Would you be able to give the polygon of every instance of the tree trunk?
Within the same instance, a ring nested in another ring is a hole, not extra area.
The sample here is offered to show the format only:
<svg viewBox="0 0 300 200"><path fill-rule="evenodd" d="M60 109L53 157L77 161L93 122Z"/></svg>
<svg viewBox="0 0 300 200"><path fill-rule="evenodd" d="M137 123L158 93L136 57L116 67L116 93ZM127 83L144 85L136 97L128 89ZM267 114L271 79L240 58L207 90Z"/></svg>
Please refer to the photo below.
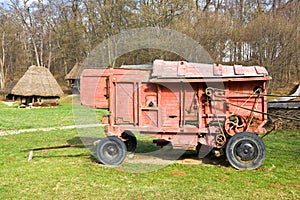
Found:
<svg viewBox="0 0 300 200"><path fill-rule="evenodd" d="M5 45L4 47L5 43L5 32L3 32L2 35L2 39L1 43L2 47L2 58L0 58L0 89L3 89L5 85L5 75L6 75L4 67L5 65Z"/></svg>

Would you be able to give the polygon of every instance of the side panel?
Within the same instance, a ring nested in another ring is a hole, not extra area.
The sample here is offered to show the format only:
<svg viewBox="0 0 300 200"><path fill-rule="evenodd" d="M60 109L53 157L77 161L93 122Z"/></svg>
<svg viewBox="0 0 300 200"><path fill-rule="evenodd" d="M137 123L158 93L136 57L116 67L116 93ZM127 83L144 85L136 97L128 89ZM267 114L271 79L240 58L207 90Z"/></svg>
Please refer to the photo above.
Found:
<svg viewBox="0 0 300 200"><path fill-rule="evenodd" d="M265 96L259 97L258 98L256 94L252 96L248 94L253 94L255 90L259 87L263 89L264 94L266 89L265 86L265 82L261 81L253 81L249 82L243 82L232 84L234 83L230 83L229 86L228 101L233 104L250 109L248 110L231 105L228 106L229 114L237 114L243 116L246 120L249 126L247 131L252 132L259 133L265 131L260 128L264 125L268 117L264 114L249 111L254 110L262 112L267 112L267 97Z"/></svg>
<svg viewBox="0 0 300 200"><path fill-rule="evenodd" d="M95 108L108 108L108 94L107 81L107 77L105 76L101 76L100 78L99 76L98 84L96 89L95 98Z"/></svg>
<svg viewBox="0 0 300 200"><path fill-rule="evenodd" d="M141 83L139 90L140 91L139 95L140 113L141 113L140 120L140 126L145 127L151 127L155 128L159 126L159 118L158 97L158 88L157 84L147 83Z"/></svg>
<svg viewBox="0 0 300 200"><path fill-rule="evenodd" d="M180 92L181 88L180 84L166 84L162 86L160 86L160 99L161 115L162 127L168 127L176 129L177 128L178 130L181 116L180 115Z"/></svg>
<svg viewBox="0 0 300 200"><path fill-rule="evenodd" d="M199 122L198 118L199 112L199 104L200 106L199 99L198 88L198 84L185 84L184 83L182 92L183 100L183 111L182 109L183 115L183 121L184 121L183 125L190 125L197 126L198 128Z"/></svg>
<svg viewBox="0 0 300 200"><path fill-rule="evenodd" d="M81 103L82 105L97 108L108 108L108 104L107 93L108 93L106 80L109 75L109 69L104 69L101 68L97 69L84 69L81 76L80 85L80 97Z"/></svg>
<svg viewBox="0 0 300 200"><path fill-rule="evenodd" d="M135 110L134 103L135 94L134 91L134 83L132 82L118 82L116 83L115 84L115 122L117 124L133 124L134 122L134 112L135 114L134 108Z"/></svg>
<svg viewBox="0 0 300 200"><path fill-rule="evenodd" d="M97 96L98 95L97 88L99 89L98 82L99 84L100 77L98 76L83 76L81 79L80 97L82 105L86 106L95 107Z"/></svg>

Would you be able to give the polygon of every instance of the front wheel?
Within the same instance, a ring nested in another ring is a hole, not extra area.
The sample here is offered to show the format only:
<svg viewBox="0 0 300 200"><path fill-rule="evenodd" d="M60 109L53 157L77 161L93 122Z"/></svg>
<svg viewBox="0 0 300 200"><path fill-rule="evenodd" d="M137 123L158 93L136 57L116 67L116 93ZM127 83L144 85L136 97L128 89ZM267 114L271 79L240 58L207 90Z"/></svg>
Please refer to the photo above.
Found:
<svg viewBox="0 0 300 200"><path fill-rule="evenodd" d="M109 136L109 137L104 138L98 143L96 151L97 158L102 164L109 165L118 165L122 163L126 156L126 147L124 143L121 139L118 138L113 136Z"/></svg>
<svg viewBox="0 0 300 200"><path fill-rule="evenodd" d="M266 155L266 151L265 146L261 138L256 135L252 133L247 132L243 132L237 134L230 138L226 146L226 155L229 162L234 168L239 169L255 169L261 166L261 165L265 159Z"/></svg>

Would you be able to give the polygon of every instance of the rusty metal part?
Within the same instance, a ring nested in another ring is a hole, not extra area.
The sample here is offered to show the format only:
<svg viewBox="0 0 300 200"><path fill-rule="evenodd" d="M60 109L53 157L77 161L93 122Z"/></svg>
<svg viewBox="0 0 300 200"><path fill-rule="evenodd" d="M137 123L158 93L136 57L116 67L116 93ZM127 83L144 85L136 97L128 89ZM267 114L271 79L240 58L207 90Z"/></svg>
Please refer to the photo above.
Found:
<svg viewBox="0 0 300 200"><path fill-rule="evenodd" d="M238 133L244 132L245 131L247 127L247 123L245 118L243 116L237 115L232 115L228 117L227 118L225 122L225 130L228 135L232 136Z"/></svg>
<svg viewBox="0 0 300 200"><path fill-rule="evenodd" d="M216 136L216 146L219 148L225 147L224 146L226 143L226 139L225 135L221 134L220 134Z"/></svg>
<svg viewBox="0 0 300 200"><path fill-rule="evenodd" d="M28 161L31 161L33 158L33 152L36 151L49 150L54 149L58 149L74 147L91 146L95 145L101 140L97 140L92 142L86 143L70 144L68 144L56 146L43 147L28 149L22 151L25 152L29 152Z"/></svg>
<svg viewBox="0 0 300 200"><path fill-rule="evenodd" d="M210 87L209 87L205 89L205 93L208 97L212 97L214 94L214 89Z"/></svg>
<svg viewBox="0 0 300 200"><path fill-rule="evenodd" d="M74 144L70 144L55 146L43 147L28 149L22 151L24 152L39 151L44 150L59 149L64 148L77 147L86 146L90 146L95 144L95 142L90 142L88 143L84 143Z"/></svg>

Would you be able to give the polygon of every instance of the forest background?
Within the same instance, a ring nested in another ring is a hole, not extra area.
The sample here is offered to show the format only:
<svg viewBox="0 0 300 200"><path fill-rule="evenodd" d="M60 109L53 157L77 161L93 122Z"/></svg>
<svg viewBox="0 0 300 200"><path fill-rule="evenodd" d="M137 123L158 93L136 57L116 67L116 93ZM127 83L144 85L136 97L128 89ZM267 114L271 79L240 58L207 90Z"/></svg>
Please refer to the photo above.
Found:
<svg viewBox="0 0 300 200"><path fill-rule="evenodd" d="M201 44L209 53L216 63L227 64L260 65L266 67L273 78L269 85L270 91L283 91L299 82L300 68L299 62L300 36L300 2L296 0L0 0L0 89L6 86L10 81L19 79L31 65L45 66L49 69L61 85L66 85L64 77L72 68L76 62L82 62L97 45L109 37L128 29L148 27L166 28L175 30L189 36ZM118 58L115 63L115 67L125 64L134 64L151 63L154 59L179 60L179 56L173 53L155 49L144 49L128 53Z"/></svg>

